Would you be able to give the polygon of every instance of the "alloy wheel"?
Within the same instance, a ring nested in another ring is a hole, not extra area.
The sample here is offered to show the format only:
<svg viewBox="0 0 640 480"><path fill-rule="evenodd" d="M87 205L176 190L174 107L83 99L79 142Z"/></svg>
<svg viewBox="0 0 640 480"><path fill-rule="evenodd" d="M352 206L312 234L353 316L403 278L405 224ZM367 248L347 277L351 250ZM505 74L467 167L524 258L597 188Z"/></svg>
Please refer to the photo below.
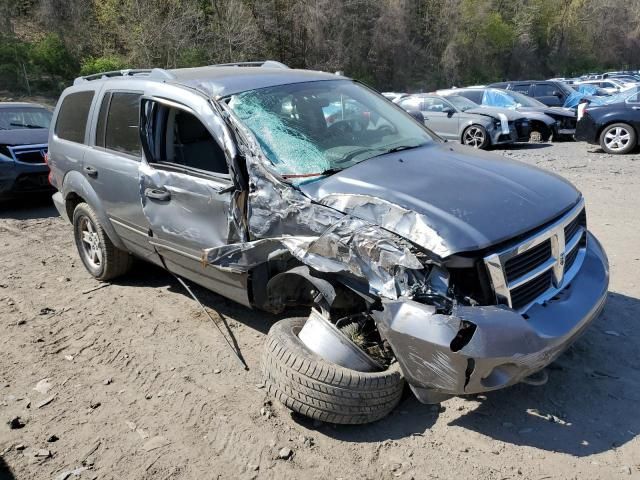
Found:
<svg viewBox="0 0 640 480"><path fill-rule="evenodd" d="M627 129L623 127L617 126L607 131L604 138L604 142L607 147L612 151L618 151L622 150L627 147L631 139L630 133Z"/></svg>
<svg viewBox="0 0 640 480"><path fill-rule="evenodd" d="M471 127L466 130L464 137L464 144L471 146L475 148L479 148L481 146L485 143L485 135L483 131L479 128L475 127Z"/></svg>
<svg viewBox="0 0 640 480"><path fill-rule="evenodd" d="M82 244L82 252L87 262L92 266L99 269L102 265L103 259L103 251L99 236L96 228L92 221L87 216L83 216L80 220L80 229Z"/></svg>

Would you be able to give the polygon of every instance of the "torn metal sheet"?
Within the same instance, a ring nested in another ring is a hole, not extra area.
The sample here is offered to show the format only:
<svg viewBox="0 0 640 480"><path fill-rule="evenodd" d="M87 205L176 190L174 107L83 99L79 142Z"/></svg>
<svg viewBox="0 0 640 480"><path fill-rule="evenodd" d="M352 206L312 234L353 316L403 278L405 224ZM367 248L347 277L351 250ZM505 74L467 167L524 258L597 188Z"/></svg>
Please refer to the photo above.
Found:
<svg viewBox="0 0 640 480"><path fill-rule="evenodd" d="M450 254L449 248L434 228L430 226L428 218L420 214L379 198L364 195L352 194L332 194L324 197L321 203L354 216L362 218L400 235L440 257L444 257Z"/></svg>

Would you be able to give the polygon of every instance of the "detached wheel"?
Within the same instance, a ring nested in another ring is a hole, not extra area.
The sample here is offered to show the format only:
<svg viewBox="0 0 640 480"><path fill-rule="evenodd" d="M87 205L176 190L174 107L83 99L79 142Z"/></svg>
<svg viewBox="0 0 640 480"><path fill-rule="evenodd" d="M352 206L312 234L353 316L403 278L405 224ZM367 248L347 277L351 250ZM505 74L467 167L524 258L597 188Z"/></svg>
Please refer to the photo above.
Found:
<svg viewBox="0 0 640 480"><path fill-rule="evenodd" d="M290 409L308 417L325 422L340 424L361 424L375 421L385 416L393 410L400 401L404 386L404 381L396 364L382 372L361 372L348 369L326 361L308 349L298 338L298 334L306 322L306 318L292 318L279 321L269 330L262 362L262 366L265 382L269 392Z"/></svg>
<svg viewBox="0 0 640 480"><path fill-rule="evenodd" d="M102 227L93 209L87 203L81 203L76 206L73 216L74 239L81 259L85 267L93 277L104 282L126 273L130 269L132 262L132 256L127 252L121 250L114 246Z"/></svg>
<svg viewBox="0 0 640 480"><path fill-rule="evenodd" d="M462 137L462 143L469 146L476 148L482 149L486 149L490 145L490 141L489 137L485 128L479 125L471 125L464 130Z"/></svg>
<svg viewBox="0 0 640 480"><path fill-rule="evenodd" d="M630 125L623 123L617 123L608 126L601 132L600 139L600 146L606 153L613 154L624 154L628 153L636 147L637 141L636 131Z"/></svg>

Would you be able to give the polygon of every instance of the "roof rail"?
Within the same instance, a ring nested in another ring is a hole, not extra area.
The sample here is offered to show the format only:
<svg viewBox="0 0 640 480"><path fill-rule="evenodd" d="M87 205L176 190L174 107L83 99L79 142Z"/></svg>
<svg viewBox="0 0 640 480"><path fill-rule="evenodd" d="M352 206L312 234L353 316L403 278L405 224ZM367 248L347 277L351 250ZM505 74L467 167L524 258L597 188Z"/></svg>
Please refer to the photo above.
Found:
<svg viewBox="0 0 640 480"><path fill-rule="evenodd" d="M79 77L74 80L74 85L78 85L84 82L103 79L119 77L146 76L151 79L164 80L173 79L174 77L170 72L164 69L156 68L152 69L127 69L97 73L95 74Z"/></svg>
<svg viewBox="0 0 640 480"><path fill-rule="evenodd" d="M273 60L267 60L263 61L237 62L233 63L217 64L211 66L222 67L227 67L231 66L242 67L256 67L273 68L277 68L288 69L288 66L280 62Z"/></svg>

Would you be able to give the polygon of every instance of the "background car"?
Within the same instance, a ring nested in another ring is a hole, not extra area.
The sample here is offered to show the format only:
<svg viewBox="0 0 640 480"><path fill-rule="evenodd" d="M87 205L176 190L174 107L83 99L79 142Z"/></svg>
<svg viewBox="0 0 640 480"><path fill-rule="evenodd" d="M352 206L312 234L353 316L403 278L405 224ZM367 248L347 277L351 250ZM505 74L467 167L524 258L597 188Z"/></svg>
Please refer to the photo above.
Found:
<svg viewBox="0 0 640 480"><path fill-rule="evenodd" d="M424 124L440 136L450 140L455 140L472 147L486 149L493 145L513 143L519 141L527 141L529 137L529 128L528 121L521 115L511 110L496 108L485 108L461 96L452 95L446 98L442 96L430 94L416 94L400 100L399 105L407 111L419 111L422 115Z"/></svg>
<svg viewBox="0 0 640 480"><path fill-rule="evenodd" d="M573 92L572 88L560 81L537 81L528 80L524 81L511 81L495 83L488 85L490 87L516 91L536 99L547 106L563 106L566 100Z"/></svg>
<svg viewBox="0 0 640 480"><path fill-rule="evenodd" d="M599 144L604 151L611 154L623 154L631 152L638 145L638 136L640 132L640 94L637 90L625 99L615 103L600 105L588 105L582 112L581 118L578 122L576 130L576 139L585 141L594 144Z"/></svg>
<svg viewBox="0 0 640 480"><path fill-rule="evenodd" d="M48 180L49 169L45 161L49 129L52 116L52 112L44 106L29 103L1 102L0 107L0 199L6 199L28 194L41 193L47 193L54 191Z"/></svg>
<svg viewBox="0 0 640 480"><path fill-rule="evenodd" d="M581 81L576 83L576 86L583 85L593 85L603 91L607 94L611 95L619 92L625 88L631 86L635 84L635 82L627 83L610 78L606 79Z"/></svg>
<svg viewBox="0 0 640 480"><path fill-rule="evenodd" d="M464 88L460 89L437 91L443 95L453 95L462 96L482 106L489 107L496 107L512 109L528 118L531 129L530 141L541 141L545 142L551 139L572 138L575 132L576 120L576 114L573 110L560 107L549 107L535 99L515 91L492 88Z"/></svg>

